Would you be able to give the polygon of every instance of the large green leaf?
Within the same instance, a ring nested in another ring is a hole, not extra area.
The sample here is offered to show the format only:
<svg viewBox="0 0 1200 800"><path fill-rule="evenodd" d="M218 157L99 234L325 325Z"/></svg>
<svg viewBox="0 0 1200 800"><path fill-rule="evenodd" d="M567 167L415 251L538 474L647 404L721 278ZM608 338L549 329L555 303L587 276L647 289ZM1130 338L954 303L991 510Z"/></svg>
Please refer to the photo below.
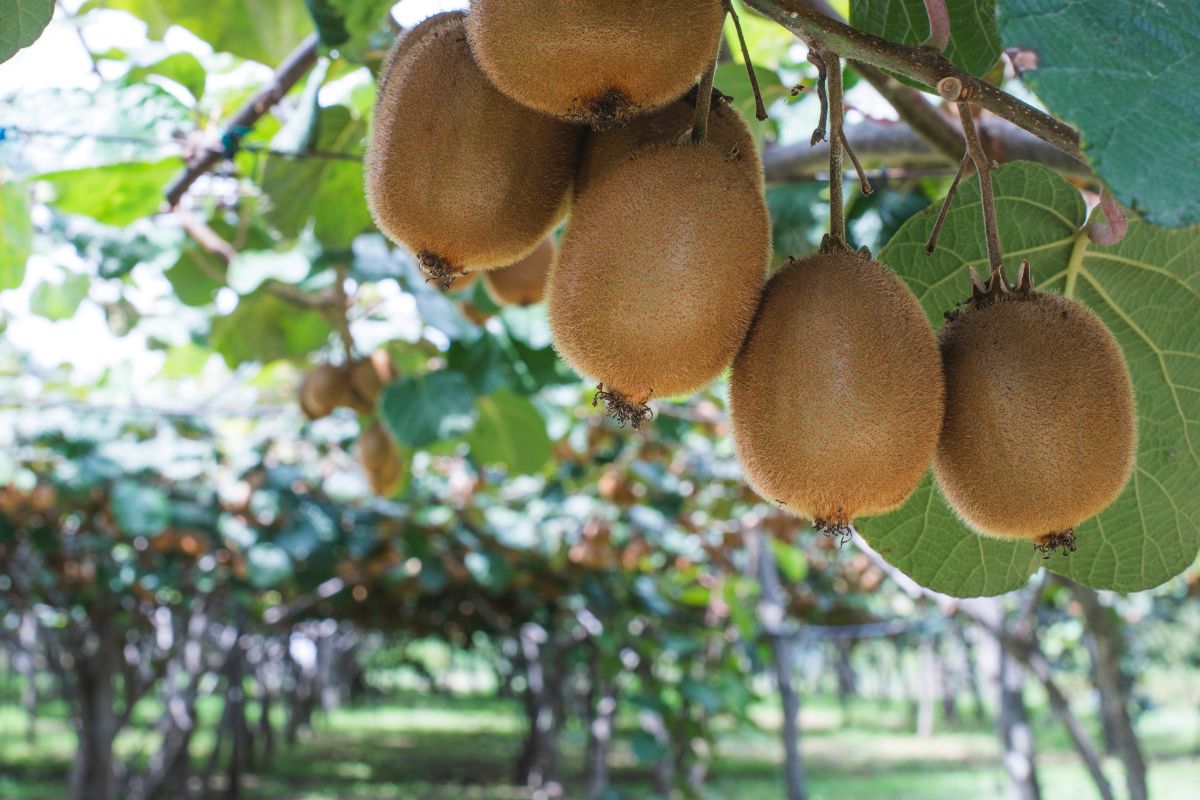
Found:
<svg viewBox="0 0 1200 800"><path fill-rule="evenodd" d="M183 166L183 161L175 156L155 162L137 162L46 173L37 177L53 185L55 197L51 204L64 212L89 216L105 224L116 226L127 225L140 218L155 214L162 207L164 187Z"/></svg>
<svg viewBox="0 0 1200 800"><path fill-rule="evenodd" d="M124 79L128 82L135 83L144 81L151 75L164 77L185 87L197 102L202 97L205 89L207 73L204 67L196 56L190 53L182 52L173 54L153 63L131 69Z"/></svg>
<svg viewBox="0 0 1200 800"><path fill-rule="evenodd" d="M4 20L0 27L0 62L8 61L18 50L31 44L38 38L53 16L54 0L0 0L0 20Z"/></svg>
<svg viewBox="0 0 1200 800"><path fill-rule="evenodd" d="M373 35L385 31L388 12L394 4L394 0L305 0L315 23L321 43L326 48L336 48L340 55L361 63L361 59L370 46Z"/></svg>
<svg viewBox="0 0 1200 800"><path fill-rule="evenodd" d="M454 370L444 370L427 374L404 378L393 382L385 389L379 403L379 408L385 423L397 441L410 447L424 447L465 433L472 428L476 417L475 394L466 376Z"/></svg>
<svg viewBox="0 0 1200 800"><path fill-rule="evenodd" d="M998 60L1001 50L999 33L997 29L995 0L947 0L946 5L950 20L950 39L944 54L957 66L976 75L983 75ZM850 0L850 23L856 28L889 40L913 46L921 44L929 35L929 23L923 0Z"/></svg>
<svg viewBox="0 0 1200 800"><path fill-rule="evenodd" d="M146 22L152 37L160 38L171 25L180 25L210 44L214 49L275 66L312 30L312 23L302 0L207 0L201 3L190 0L94 0L84 5L83 9L102 7L126 11Z"/></svg>
<svg viewBox="0 0 1200 800"><path fill-rule="evenodd" d="M1044 561L1027 543L1010 543L978 537L960 523L927 479L904 506L889 515L861 521L861 533L885 558L919 582L935 590L959 596L996 594L1019 587L1040 564L1097 588L1132 592L1161 584L1193 563L1200 545L1200 431L1200 306L1200 227L1170 232L1135 221L1121 244L1104 249L1089 242L1083 229L1086 209L1076 189L1051 170L1034 164L1014 163L995 171L995 186L1000 235L1010 271L1027 258L1040 289L1061 291L1092 308L1111 329L1125 352L1133 378L1139 416L1139 446L1134 475L1124 492L1104 513L1077 526L1078 552ZM947 219L936 254L927 256L923 246L935 216L932 207L906 222L879 256L909 282L934 324L970 292L967 265L986 266L978 183L973 177L962 186Z"/></svg>
<svg viewBox="0 0 1200 800"><path fill-rule="evenodd" d="M543 467L551 455L551 441L546 431L545 424L538 410L528 399L509 390L501 389L488 396L480 397L477 403L479 417L475 427L467 437L474 457L481 463L490 465L497 464L505 466L513 473L535 473Z"/></svg>
<svg viewBox="0 0 1200 800"><path fill-rule="evenodd" d="M27 189L23 183L10 182L0 184L0 290L15 288L21 284L24 278L26 263L31 252L33 231Z"/></svg>
<svg viewBox="0 0 1200 800"><path fill-rule="evenodd" d="M87 296L90 281L88 275L74 274L57 283L43 282L36 287L30 296L30 310L34 313L52 320L60 320L72 317L83 299Z"/></svg>
<svg viewBox="0 0 1200 800"><path fill-rule="evenodd" d="M242 297L232 313L213 322L210 342L231 367L249 361L267 362L282 358L296 357L313 351L326 342L333 329L326 318L316 311L302 309L278 297L265 289L261 289L253 294Z"/></svg>
<svg viewBox="0 0 1200 800"><path fill-rule="evenodd" d="M1140 212L1151 223L1174 228L1200 222L1200 194L1193 190L1197 175L1196 138L1200 123L1200 4L1193 2L1144 2L1140 0L999 0L1000 28L1005 46L1036 52L1036 67L1023 71L1024 78L1051 110L1081 130L1084 151L1097 172L1123 204Z"/></svg>

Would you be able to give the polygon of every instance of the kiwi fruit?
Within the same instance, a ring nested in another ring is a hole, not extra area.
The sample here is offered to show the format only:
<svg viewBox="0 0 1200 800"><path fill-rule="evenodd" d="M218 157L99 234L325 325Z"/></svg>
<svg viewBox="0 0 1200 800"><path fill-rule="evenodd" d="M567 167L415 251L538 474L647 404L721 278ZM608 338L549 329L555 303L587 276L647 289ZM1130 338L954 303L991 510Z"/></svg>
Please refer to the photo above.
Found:
<svg viewBox="0 0 1200 800"><path fill-rule="evenodd" d="M528 306L541 302L544 296L546 280L556 255L557 248L554 236L548 236L533 252L520 261L512 265L484 273L484 283L490 298L498 305Z"/></svg>
<svg viewBox="0 0 1200 800"><path fill-rule="evenodd" d="M839 244L783 266L769 281L752 328L732 368L730 380L730 415L736 452L750 484L764 498L801 517L810 518L817 529L833 536L848 537L853 518L894 510L908 497L925 473L938 438L944 407L944 382L936 338L919 303L903 281L864 252L851 252Z"/></svg>
<svg viewBox="0 0 1200 800"><path fill-rule="evenodd" d="M462 17L461 12L452 11L434 14L426 18L416 25L400 33L388 54L378 76L377 95L384 92L388 77L394 72L392 68L395 62L406 54L423 36L443 23Z"/></svg>
<svg viewBox="0 0 1200 800"><path fill-rule="evenodd" d="M361 431L358 440L359 461L365 471L372 491L381 495L393 494L403 479L403 464L391 438L381 423L377 419Z"/></svg>
<svg viewBox="0 0 1200 800"><path fill-rule="evenodd" d="M337 407L347 404L349 397L349 387L347 370L343 367L329 364L321 364L312 368L305 376L299 388L299 403L303 412L308 419L314 420L329 416Z"/></svg>
<svg viewBox="0 0 1200 800"><path fill-rule="evenodd" d="M449 14L424 30L406 46L406 36L394 46L401 52L389 58L381 83L365 163L365 187L368 204L377 226L393 241L412 250L428 278L445 288L459 275L517 261L532 251L565 215L581 142L581 129L523 107L497 91L472 59L461 14Z"/></svg>
<svg viewBox="0 0 1200 800"><path fill-rule="evenodd" d="M699 390L720 375L737 352L752 319L764 281L771 250L770 218L761 191L745 178L743 166L709 143L645 147L597 176L578 200L547 284L548 315L555 349L577 372L599 383L597 399L604 398L611 416L637 426L651 416L646 401L652 396L676 396Z"/></svg>
<svg viewBox="0 0 1200 800"><path fill-rule="evenodd" d="M597 128L611 127L682 96L712 61L722 29L725 11L720 0L471 0L466 26L475 59L498 88L516 101L544 113Z"/></svg>
<svg viewBox="0 0 1200 800"><path fill-rule="evenodd" d="M378 397L384 386L395 379L396 373L390 357L385 350L376 350L367 358L355 361L349 368L349 381L351 392L351 406L361 413L369 413L374 412Z"/></svg>
<svg viewBox="0 0 1200 800"><path fill-rule="evenodd" d="M1129 371L1115 337L1088 308L1058 294L1034 291L1025 264L1015 286L1010 286L999 271L984 286L976 279L972 298L950 315L939 336L947 387L946 418L933 460L934 475L949 504L970 528L991 537L1028 540L1045 552L1074 550L1074 527L1105 509L1122 491L1132 471L1137 442L1134 398Z"/></svg>
<svg viewBox="0 0 1200 800"><path fill-rule="evenodd" d="M610 168L624 157L647 145L676 142L689 135L695 118L696 97L694 91L660 109L635 118L626 125L601 132L592 132L587 136L575 184L576 195L585 191L593 176ZM708 121L706 141L740 162L760 190L764 184L763 168L753 135L741 114L714 90Z"/></svg>

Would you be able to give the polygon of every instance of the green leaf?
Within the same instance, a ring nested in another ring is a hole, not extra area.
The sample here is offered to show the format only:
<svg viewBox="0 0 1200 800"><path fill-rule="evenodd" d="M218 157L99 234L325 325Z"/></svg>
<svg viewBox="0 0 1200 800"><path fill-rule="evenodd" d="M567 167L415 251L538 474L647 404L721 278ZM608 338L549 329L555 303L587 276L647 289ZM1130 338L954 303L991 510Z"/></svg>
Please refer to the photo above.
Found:
<svg viewBox="0 0 1200 800"><path fill-rule="evenodd" d="M182 52L173 54L159 61L143 66L135 67L126 75L125 80L130 83L142 82L151 75L165 77L186 88L197 102L203 95L206 84L206 70L197 57L190 53Z"/></svg>
<svg viewBox="0 0 1200 800"><path fill-rule="evenodd" d="M199 3L189 0L99 0L83 8L103 7L126 11L147 22L150 37L161 38L170 25L180 25L211 45L216 50L275 66L312 31L312 23L302 0L209 0Z"/></svg>
<svg viewBox="0 0 1200 800"><path fill-rule="evenodd" d="M315 214L314 232L323 245L335 249L347 248L357 235L370 227L371 221L363 192L363 169L360 161L310 157L296 159L273 155L267 162L261 187L272 205L264 216L285 237L295 237ZM345 106L322 108L317 117L313 149L328 153L361 154L366 128L362 121L354 118Z"/></svg>
<svg viewBox="0 0 1200 800"><path fill-rule="evenodd" d="M25 273L25 266L32 249L33 226L31 221L27 187L21 182L7 182L0 185L0 290L16 288L22 283Z"/></svg>
<svg viewBox="0 0 1200 800"><path fill-rule="evenodd" d="M340 55L360 63L369 47L372 35L385 29L386 16L393 4L393 0L305 0L315 23L322 45L326 48L336 48Z"/></svg>
<svg viewBox="0 0 1200 800"><path fill-rule="evenodd" d="M166 270L165 275L172 285L177 298L186 305L195 307L207 305L213 301L218 290L224 285L224 281L218 279L224 269L222 262L199 246L189 242L182 251L179 258L173 266Z"/></svg>
<svg viewBox="0 0 1200 800"><path fill-rule="evenodd" d="M140 485L131 481L121 481L114 485L110 497L111 510L119 526L127 535L152 537L160 533L167 527L170 517L170 502L165 492L157 488Z"/></svg>
<svg viewBox="0 0 1200 800"><path fill-rule="evenodd" d="M0 20L5 20L0 26L0 63L8 60L19 50L33 43L40 35L52 18L54 9L54 0L0 0Z"/></svg>
<svg viewBox="0 0 1200 800"><path fill-rule="evenodd" d="M270 362L277 359L301 356L321 347L333 331L326 318L316 311L300 308L261 288L256 293L242 297L233 312L212 322L211 346L220 353L231 368L248 361Z"/></svg>
<svg viewBox="0 0 1200 800"><path fill-rule="evenodd" d="M52 320L60 320L72 317L81 302L87 295L90 282L87 275L73 274L58 283L42 282L33 291L30 300L30 310L34 313Z"/></svg>
<svg viewBox="0 0 1200 800"><path fill-rule="evenodd" d="M1200 548L1200 429L1200 324L1194 311L1200 290L1200 227L1170 232L1133 221L1124 242L1106 249L1090 243L1083 229L1086 209L1078 192L1065 180L1046 167L1020 162L1003 166L994 173L999 234L1011 275L1023 258L1029 260L1039 289L1063 292L1093 309L1118 338L1132 373L1138 410L1139 444L1134 475L1124 492L1104 513L1077 526L1078 552L1045 560L1027 543L1011 543L977 536L960 523L927 478L904 506L888 515L860 521L860 532L888 561L930 589L959 596L998 594L1019 587L1041 564L1095 588L1132 592L1160 585L1193 563ZM966 266L987 264L977 177L963 184L947 218L936 254L927 257L923 248L936 212L932 207L905 222L879 257L908 281L935 325L941 325L942 315L970 293Z"/></svg>
<svg viewBox="0 0 1200 800"><path fill-rule="evenodd" d="M477 413L474 392L466 376L454 370L444 370L427 374L403 378L393 382L384 390L379 403L379 409L388 428L398 442L411 447L424 447L465 433L473 427Z"/></svg>
<svg viewBox="0 0 1200 800"><path fill-rule="evenodd" d="M51 204L63 212L91 217L102 223L115 226L127 225L140 218L155 214L162 206L164 189L174 175L184 167L181 159L172 157L155 162L137 162L54 172L40 175L37 179L49 182L54 187L55 199Z"/></svg>
<svg viewBox="0 0 1200 800"><path fill-rule="evenodd" d="M1000 26L1005 46L1034 51L1037 67L1024 71L1023 77L1053 112L1081 130L1084 152L1097 172L1124 206L1135 209L1153 224L1178 228L1200 222L1200 195L1187 184L1197 175L1196 132L1200 127L1200 61L1197 36L1200 25L1200 5L1190 2L1161 3L1136 0L1093 2L1086 0L999 0Z"/></svg>
<svg viewBox="0 0 1200 800"><path fill-rule="evenodd" d="M467 437L474 457L483 464L506 466L510 472L522 474L534 473L540 470L550 458L552 445L543 420L536 407L525 397L501 388L489 396L480 397L477 402L478 420L475 427Z"/></svg>
<svg viewBox="0 0 1200 800"><path fill-rule="evenodd" d="M772 537L768 541L780 572L788 583L797 583L803 580L807 573L807 561L803 549L795 545Z"/></svg>
<svg viewBox="0 0 1200 800"><path fill-rule="evenodd" d="M773 258L784 259L793 256L801 256L815 251L819 244L828 207L821 199L823 187L816 183L789 183L767 187L765 195L772 219Z"/></svg>
<svg viewBox="0 0 1200 800"><path fill-rule="evenodd" d="M995 63L1001 54L1000 37L997 27L995 0L945 0L950 20L950 38L945 54L950 61L965 71L981 76ZM916 47L926 40L930 32L928 17L923 0L850 0L850 22L853 27L889 40Z"/></svg>

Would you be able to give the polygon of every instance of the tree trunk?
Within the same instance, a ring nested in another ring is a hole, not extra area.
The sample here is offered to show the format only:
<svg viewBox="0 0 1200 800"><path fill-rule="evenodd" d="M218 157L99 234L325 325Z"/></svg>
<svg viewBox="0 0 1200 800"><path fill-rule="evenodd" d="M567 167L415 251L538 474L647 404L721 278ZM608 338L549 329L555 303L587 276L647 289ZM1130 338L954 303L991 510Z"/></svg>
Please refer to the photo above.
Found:
<svg viewBox="0 0 1200 800"><path fill-rule="evenodd" d="M776 683L780 695L783 714L782 742L785 756L785 781L788 800L805 800L807 795L805 767L800 748L801 733L800 722L800 697L793 684L793 643L785 635L782 623L787 613L777 567L768 537L755 532L747 536L748 560L757 560L761 592L758 611L758 617L771 649Z"/></svg>
<svg viewBox="0 0 1200 800"><path fill-rule="evenodd" d="M587 720L587 739L585 761L585 782L588 800L595 800L605 793L609 783L608 756L614 731L617 706L617 688L615 682L604 675L599 649L597 645L593 651L592 661L590 665L590 687L586 706Z"/></svg>
<svg viewBox="0 0 1200 800"><path fill-rule="evenodd" d="M855 643L853 639L843 638L835 640L834 645L837 655L836 662L836 687L837 695L842 714L842 726L847 725L850 717L850 702L857 690L857 680L851 660L852 653Z"/></svg>
<svg viewBox="0 0 1200 800"><path fill-rule="evenodd" d="M980 724L987 719L987 710L980 684L974 644L969 636L965 625L956 622L954 626L962 652L964 675L973 701L975 718Z"/></svg>
<svg viewBox="0 0 1200 800"><path fill-rule="evenodd" d="M1102 603L1096 591L1072 582L1072 591L1083 608L1093 663L1093 679L1100 697L1106 738L1122 761L1130 800L1148 800L1146 766L1137 736L1128 711L1126 681L1121 669L1121 660L1124 649L1123 633L1119 619L1113 610Z"/></svg>
<svg viewBox="0 0 1200 800"><path fill-rule="evenodd" d="M916 734L921 738L927 739L932 737L934 730L937 669L937 660L932 638L927 636L920 640L918 647L918 657L920 668L917 680L918 698L918 706L916 720Z"/></svg>
<svg viewBox="0 0 1200 800"><path fill-rule="evenodd" d="M517 782L532 789L540 789L554 784L557 764L557 729L553 699L545 664L553 659L544 658L543 650L550 640L545 628L529 622L519 632L520 652L525 671L527 687L523 697L529 727L525 744L517 762Z"/></svg>
<svg viewBox="0 0 1200 800"><path fill-rule="evenodd" d="M73 720L78 740L69 780L69 797L73 800L116 800L118 793L118 781L113 750L113 744L117 731L117 720L114 705L115 698L113 661L106 657L110 643L101 643L99 652L89 655L79 652L75 654L73 693L74 697Z"/></svg>

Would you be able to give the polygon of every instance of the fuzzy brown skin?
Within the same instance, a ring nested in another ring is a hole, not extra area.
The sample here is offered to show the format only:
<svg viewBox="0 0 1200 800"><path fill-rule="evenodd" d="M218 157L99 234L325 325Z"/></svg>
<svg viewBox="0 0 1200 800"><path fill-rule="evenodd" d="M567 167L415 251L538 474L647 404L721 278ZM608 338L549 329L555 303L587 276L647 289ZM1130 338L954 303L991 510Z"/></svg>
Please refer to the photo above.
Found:
<svg viewBox="0 0 1200 800"><path fill-rule="evenodd" d="M580 194L595 175L602 173L626 156L647 145L679 142L680 137L689 135L694 121L695 103L691 96L679 99L660 109L633 119L627 125L600 132L591 132L586 139L575 185L576 195ZM764 183L763 167L753 135L739 112L728 104L714 100L710 110L706 141L740 163L760 190Z"/></svg>
<svg viewBox="0 0 1200 800"><path fill-rule="evenodd" d="M944 428L933 461L935 476L949 503L969 526L989 536L1037 541L1068 530L1107 507L1121 492L1132 470L1136 448L1135 408L1130 375L1116 340L1095 315L1079 303L1055 294L1035 292L1024 295L1008 295L981 307L966 305L939 334L947 383L947 404Z"/></svg>
<svg viewBox="0 0 1200 800"><path fill-rule="evenodd" d="M537 249L520 261L512 265L484 273L485 286L491 299L498 305L528 306L541 302L544 296L547 278L557 253L557 246L553 235L544 239Z"/></svg>
<svg viewBox="0 0 1200 800"><path fill-rule="evenodd" d="M404 475L404 465L390 436L380 422L377 420L361 431L358 441L359 459L373 492L385 496L393 494L402 482Z"/></svg>
<svg viewBox="0 0 1200 800"><path fill-rule="evenodd" d="M565 215L581 141L581 130L523 108L497 91L472 61L460 13L428 28L409 46L397 43L405 52L389 61L390 71L382 83L366 159L366 197L376 224L389 238L416 253L429 276L448 286L457 274L514 262L531 252Z"/></svg>
<svg viewBox="0 0 1200 800"><path fill-rule="evenodd" d="M386 90L387 79L396 71L392 68L419 41L429 32L448 22L461 21L463 17L463 12L457 11L451 11L434 14L426 18L416 25L403 31L394 43L385 60L377 79L377 95L382 95Z"/></svg>
<svg viewBox="0 0 1200 800"><path fill-rule="evenodd" d="M345 369L329 364L321 364L314 367L305 375L299 390L299 405L308 419L314 420L328 416L338 407L347 403L349 391L348 375Z"/></svg>
<svg viewBox="0 0 1200 800"><path fill-rule="evenodd" d="M396 377L394 366L388 353L383 350L376 350L368 357L354 362L349 371L350 387L354 402L351 406L362 413L370 413L374 411L381 390Z"/></svg>
<svg viewBox="0 0 1200 800"><path fill-rule="evenodd" d="M712 145L656 145L637 152L597 178L579 197L547 286L549 320L556 348L575 370L639 405L649 398L686 394L698 390L719 376L735 355L748 328L762 287L771 249L770 220L762 195L745 176L743 169Z"/></svg>
<svg viewBox="0 0 1200 800"><path fill-rule="evenodd" d="M736 451L750 483L762 497L841 535L854 517L888 512L903 503L924 475L938 438L945 398L942 370L935 336L915 296L892 271L860 255L839 249L788 263L770 280L752 329L733 366L730 381L730 414Z"/></svg>
<svg viewBox="0 0 1200 800"><path fill-rule="evenodd" d="M600 128L622 124L632 117L668 103L684 94L711 62L721 33L725 10L719 0L472 0L466 26L477 62L503 92L524 105L550 115Z"/></svg>

